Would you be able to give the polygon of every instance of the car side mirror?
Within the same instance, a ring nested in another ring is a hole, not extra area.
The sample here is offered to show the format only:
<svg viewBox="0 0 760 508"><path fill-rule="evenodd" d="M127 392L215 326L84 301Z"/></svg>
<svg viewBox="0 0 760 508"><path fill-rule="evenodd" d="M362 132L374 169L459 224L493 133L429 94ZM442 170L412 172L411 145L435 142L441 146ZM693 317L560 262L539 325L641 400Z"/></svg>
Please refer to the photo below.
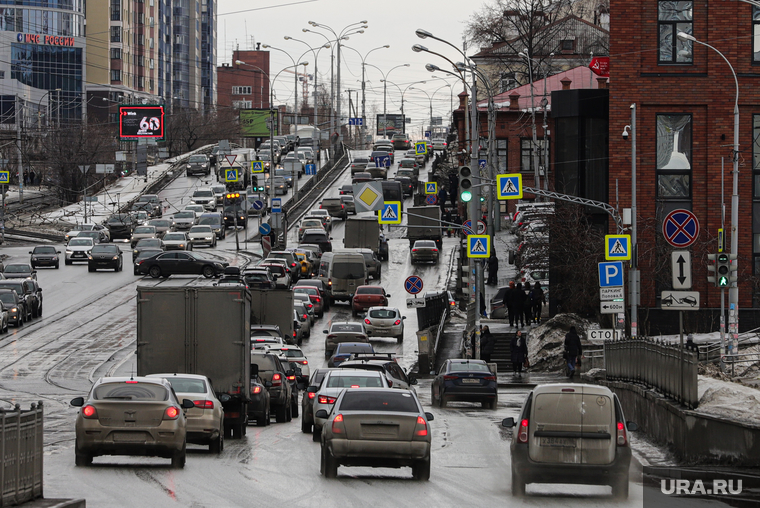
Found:
<svg viewBox="0 0 760 508"><path fill-rule="evenodd" d="M265 380L264 385L266 388L271 388L273 385L271 381L266 381Z"/></svg>
<svg viewBox="0 0 760 508"><path fill-rule="evenodd" d="M626 424L627 430L630 431L636 431L638 430L638 426L635 422L631 421L627 421Z"/></svg>
<svg viewBox="0 0 760 508"><path fill-rule="evenodd" d="M402 320L405 320L407 317L406 316L402 316Z"/></svg>
<svg viewBox="0 0 760 508"><path fill-rule="evenodd" d="M188 399L183 399L181 403L181 407L184 409L189 409L195 407L195 403L192 400Z"/></svg>
<svg viewBox="0 0 760 508"><path fill-rule="evenodd" d="M259 373L259 366L256 364L251 364L250 369L250 375L252 379L255 378L257 378Z"/></svg>
<svg viewBox="0 0 760 508"><path fill-rule="evenodd" d="M34 252L30 251L29 250L29 254L32 254Z"/></svg>
<svg viewBox="0 0 760 508"><path fill-rule="evenodd" d="M315 413L315 417L325 419L329 417L327 410L321 409Z"/></svg>
<svg viewBox="0 0 760 508"><path fill-rule="evenodd" d="M434 416L433 414L429 412L424 412L425 416L428 421L432 421L434 420Z"/></svg>
<svg viewBox="0 0 760 508"><path fill-rule="evenodd" d="M410 377L409 380L409 384L412 385L417 385L418 383L418 381L416 377Z"/></svg>
<svg viewBox="0 0 760 508"><path fill-rule="evenodd" d="M513 417L509 417L502 420L502 427L509 428L511 428L515 426L515 420Z"/></svg>
<svg viewBox="0 0 760 508"><path fill-rule="evenodd" d="M228 402L231 400L231 396L229 394L223 393L219 398L220 402L225 403L223 402Z"/></svg>
<svg viewBox="0 0 760 508"><path fill-rule="evenodd" d="M62 252L60 251L56 251L57 254L60 254Z"/></svg>
<svg viewBox="0 0 760 508"><path fill-rule="evenodd" d="M84 398L82 397L78 397L73 399L70 401L71 406L78 407L80 407L84 405Z"/></svg>
<svg viewBox="0 0 760 508"><path fill-rule="evenodd" d="M309 393L315 393L318 391L318 387L313 385L312 386L308 386L306 390L308 394Z"/></svg>
<svg viewBox="0 0 760 508"><path fill-rule="evenodd" d="M323 330L323 334L328 334L329 333L328 330Z"/></svg>

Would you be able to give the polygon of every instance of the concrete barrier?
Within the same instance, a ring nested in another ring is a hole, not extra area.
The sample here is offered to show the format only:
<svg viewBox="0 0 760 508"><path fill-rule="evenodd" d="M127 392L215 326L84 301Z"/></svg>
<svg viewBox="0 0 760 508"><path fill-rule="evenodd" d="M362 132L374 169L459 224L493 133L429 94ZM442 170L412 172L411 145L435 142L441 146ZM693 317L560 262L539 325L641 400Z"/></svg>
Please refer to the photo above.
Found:
<svg viewBox="0 0 760 508"><path fill-rule="evenodd" d="M756 467L760 467L760 425L756 425L723 419L682 408L671 399L667 399L655 392L636 385L621 382L599 380L598 383L608 387L618 395L627 419L638 424L640 430L658 442L668 445L681 461L694 464L726 464Z"/></svg>

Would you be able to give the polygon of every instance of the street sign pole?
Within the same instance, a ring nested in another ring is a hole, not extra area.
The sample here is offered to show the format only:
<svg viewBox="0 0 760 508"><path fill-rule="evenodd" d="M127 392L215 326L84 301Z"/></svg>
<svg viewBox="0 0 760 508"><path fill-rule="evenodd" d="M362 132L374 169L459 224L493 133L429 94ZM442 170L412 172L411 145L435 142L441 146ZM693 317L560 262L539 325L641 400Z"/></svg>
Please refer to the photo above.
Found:
<svg viewBox="0 0 760 508"><path fill-rule="evenodd" d="M6 186L2 185L0 188L0 192L2 195L2 201L0 209L0 243L4 244L5 240L5 200Z"/></svg>

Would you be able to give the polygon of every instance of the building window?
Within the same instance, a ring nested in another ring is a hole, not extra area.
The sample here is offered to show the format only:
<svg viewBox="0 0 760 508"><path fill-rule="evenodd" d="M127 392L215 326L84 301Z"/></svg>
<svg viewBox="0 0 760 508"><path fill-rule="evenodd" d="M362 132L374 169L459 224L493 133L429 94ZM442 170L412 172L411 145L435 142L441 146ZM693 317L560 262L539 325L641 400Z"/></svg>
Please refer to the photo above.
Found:
<svg viewBox="0 0 760 508"><path fill-rule="evenodd" d="M121 60L121 48L111 48L110 53L112 54L110 55L111 59Z"/></svg>
<svg viewBox="0 0 760 508"><path fill-rule="evenodd" d="M121 9L121 0L111 0L110 5L110 15L111 13L110 19L113 21L120 21L121 19L120 13Z"/></svg>
<svg viewBox="0 0 760 508"><path fill-rule="evenodd" d="M152 59L149 59L149 67L150 69L154 69L154 59L150 58Z"/></svg>
<svg viewBox="0 0 760 508"><path fill-rule="evenodd" d="M575 40L569 39L564 39L566 40L561 40L560 45L562 53L563 52L567 52L571 53L575 51Z"/></svg>
<svg viewBox="0 0 760 508"><path fill-rule="evenodd" d="M136 57L137 61L137 66L140 67L144 67L144 57L140 55L139 55Z"/></svg>
<svg viewBox="0 0 760 508"><path fill-rule="evenodd" d="M155 80L151 79L149 81L149 88L151 91L154 90L154 81Z"/></svg>
<svg viewBox="0 0 760 508"><path fill-rule="evenodd" d="M235 95L251 95L252 91L252 87L250 86L233 86L232 89L232 94Z"/></svg>
<svg viewBox="0 0 760 508"><path fill-rule="evenodd" d="M534 172L534 156L538 156L538 165L542 166L542 155L545 143L543 139L537 139L537 144L535 152L533 149L532 139L521 139L521 172ZM546 139L546 146L550 143Z"/></svg>
<svg viewBox="0 0 760 508"><path fill-rule="evenodd" d="M120 70L112 69L111 72L111 81L121 81L121 72Z"/></svg>
<svg viewBox="0 0 760 508"><path fill-rule="evenodd" d="M753 146L752 150L753 154L752 164L753 174L753 215L752 219L753 229L753 267L755 276L760 275L760 115L753 115ZM760 305L760 287L755 287L753 293L753 298L754 306Z"/></svg>
<svg viewBox="0 0 760 508"><path fill-rule="evenodd" d="M691 41L684 41L676 37L678 32L692 33L692 1L673 1L659 0L658 5L658 31L659 63L691 63L693 59Z"/></svg>
<svg viewBox="0 0 760 508"><path fill-rule="evenodd" d="M497 168L499 174L503 174L507 173L508 163L508 153L507 149L508 145L508 139L497 139L496 142Z"/></svg>
<svg viewBox="0 0 760 508"><path fill-rule="evenodd" d="M149 19L149 25L152 29L154 26L154 18L152 15Z"/></svg>
<svg viewBox="0 0 760 508"><path fill-rule="evenodd" d="M658 198L665 201L682 202L690 209L691 187L692 117L687 114L657 114L657 164Z"/></svg>
<svg viewBox="0 0 760 508"><path fill-rule="evenodd" d="M760 63L760 7L753 7L753 62Z"/></svg>
<svg viewBox="0 0 760 508"><path fill-rule="evenodd" d="M121 27L119 26L115 26L111 27L111 34L110 41L113 42L121 42Z"/></svg>
<svg viewBox="0 0 760 508"><path fill-rule="evenodd" d="M499 83L500 93L505 92L515 87L516 83L515 77L515 73L501 72L500 77Z"/></svg>
<svg viewBox="0 0 760 508"><path fill-rule="evenodd" d="M251 109L252 107L252 101L248 101L242 100L244 101L232 101L232 104L233 108L244 109Z"/></svg>

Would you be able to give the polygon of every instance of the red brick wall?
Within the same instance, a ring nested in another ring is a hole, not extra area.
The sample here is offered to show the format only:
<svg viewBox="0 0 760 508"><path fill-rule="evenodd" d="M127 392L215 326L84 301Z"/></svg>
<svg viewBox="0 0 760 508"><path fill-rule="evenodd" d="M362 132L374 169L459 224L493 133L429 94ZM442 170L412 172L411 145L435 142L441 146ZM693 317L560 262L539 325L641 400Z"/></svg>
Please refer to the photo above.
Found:
<svg viewBox="0 0 760 508"><path fill-rule="evenodd" d="M692 113L692 210L700 221L701 231L699 239L692 247L694 290L701 292L702 307L717 308L720 304L720 291L706 281L706 253L717 252L716 238L721 219L721 157L725 158L726 231L730 229L731 194L732 190L731 155L735 85L729 67L715 51L695 43L693 50L693 65L658 65L658 2L654 0L635 1L611 0L610 150L609 179L610 190L618 182L620 207L631 207L631 143L621 138L623 127L631 122L631 103L637 104L637 198L640 252L663 240L660 230L642 229L642 225L656 215L656 114L661 113ZM740 133L739 192L739 273L740 307L751 307L751 285L746 278L752 274L752 130L753 114L760 114L760 66L752 66L752 6L736 0L703 0L693 2L693 36L721 51L732 64L739 78ZM641 306L655 307L655 292L650 276L656 264L671 263L662 257L639 257L642 274ZM726 248L731 245L727 235Z"/></svg>
<svg viewBox="0 0 760 508"><path fill-rule="evenodd" d="M247 100L252 102L252 108L269 108L269 81L267 75L269 71L269 51L234 51L232 61L229 67L225 66L217 67L217 102L219 107L231 107L233 101L240 101ZM233 86L252 86L251 95L232 95ZM244 61L245 65L236 65L237 60ZM258 68L262 69L266 74L260 72Z"/></svg>

